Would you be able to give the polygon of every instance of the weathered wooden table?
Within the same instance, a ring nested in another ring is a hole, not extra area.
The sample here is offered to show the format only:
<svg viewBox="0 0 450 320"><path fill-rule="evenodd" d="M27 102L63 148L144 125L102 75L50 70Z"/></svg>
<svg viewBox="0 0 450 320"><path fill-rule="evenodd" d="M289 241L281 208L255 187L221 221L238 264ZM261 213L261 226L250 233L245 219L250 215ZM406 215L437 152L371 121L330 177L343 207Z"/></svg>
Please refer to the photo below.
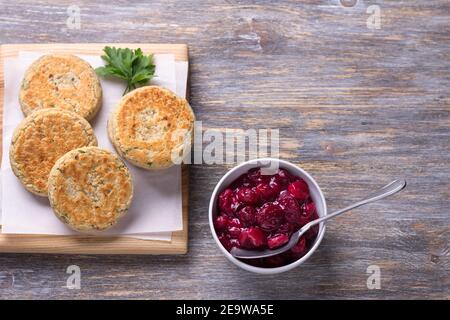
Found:
<svg viewBox="0 0 450 320"><path fill-rule="evenodd" d="M190 46L191 75L190 79L191 103L204 128L279 128L281 157L299 164L313 175L324 190L330 210L339 208L396 177L404 177L410 182L406 190L395 196L344 215L329 224L324 240L315 255L299 269L276 276L260 276L243 272L228 262L217 249L211 237L207 219L208 200L216 182L227 170L227 166L193 165L191 169L190 250L186 256L85 256L0 254L0 298L246 298L287 299L310 298L450 298L450 107L449 103L450 71L450 4L447 0L413 1L313 0L303 1L195 1L155 0L147 3L134 1L12 1L0 0L0 43L75 42L161 42L186 43ZM81 290L66 289L66 267L74 264L81 267ZM381 289L367 289L367 267L377 265L381 272ZM68 7L75 3L81 11L80 29L72 19L67 25Z"/></svg>

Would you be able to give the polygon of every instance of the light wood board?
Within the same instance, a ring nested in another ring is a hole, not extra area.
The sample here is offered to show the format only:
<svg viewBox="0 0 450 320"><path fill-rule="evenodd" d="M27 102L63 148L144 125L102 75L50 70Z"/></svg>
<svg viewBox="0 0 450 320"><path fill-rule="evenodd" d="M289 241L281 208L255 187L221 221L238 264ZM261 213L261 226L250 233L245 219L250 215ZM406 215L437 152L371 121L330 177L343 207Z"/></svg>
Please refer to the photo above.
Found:
<svg viewBox="0 0 450 320"><path fill-rule="evenodd" d="M125 237L66 236L26 235L0 234L0 252L33 253L83 254L183 254L187 252L188 242L188 194L189 178L188 167L184 166L182 172L182 199L183 221L183 230L173 233L171 242L164 241L142 240ZM19 51L36 51L48 53L101 54L105 45L113 45L117 47L140 48L147 54L154 53L154 54L173 53L177 61L188 61L188 49L186 44L142 44L120 43L109 44L105 43L92 43L72 44L57 43L53 44L9 44L0 46L0 112L3 117L3 103L4 85L3 64L4 58L17 56ZM1 134L3 127L1 120ZM0 135L0 144L2 140Z"/></svg>

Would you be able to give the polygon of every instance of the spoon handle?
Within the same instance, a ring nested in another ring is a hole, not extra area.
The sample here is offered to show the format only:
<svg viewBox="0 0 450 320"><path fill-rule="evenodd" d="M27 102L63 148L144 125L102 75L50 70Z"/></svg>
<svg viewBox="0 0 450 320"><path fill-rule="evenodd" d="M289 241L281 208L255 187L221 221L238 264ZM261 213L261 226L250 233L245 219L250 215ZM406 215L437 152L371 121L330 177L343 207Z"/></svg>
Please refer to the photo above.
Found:
<svg viewBox="0 0 450 320"><path fill-rule="evenodd" d="M343 213L366 204L377 201L384 198L394 194L402 190L406 185L406 181L403 179L397 179L388 184L380 189L372 193L362 200L344 208L336 211L330 214L310 222L301 229L307 230L311 227L320 223L326 220L331 219Z"/></svg>

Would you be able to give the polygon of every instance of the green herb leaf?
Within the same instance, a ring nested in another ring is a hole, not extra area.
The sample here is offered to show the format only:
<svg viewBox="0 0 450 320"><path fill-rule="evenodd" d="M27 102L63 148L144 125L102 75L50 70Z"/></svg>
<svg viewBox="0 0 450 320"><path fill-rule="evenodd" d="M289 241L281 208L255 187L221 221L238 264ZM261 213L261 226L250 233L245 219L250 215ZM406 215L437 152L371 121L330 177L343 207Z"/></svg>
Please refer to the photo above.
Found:
<svg viewBox="0 0 450 320"><path fill-rule="evenodd" d="M127 48L118 48L106 46L103 51L106 54L101 56L105 62L105 66L96 68L96 73L100 76L110 76L119 78L127 82L127 86L124 93L125 94L139 86L147 84L155 75L155 67L153 57L153 55L145 56L140 48L134 50Z"/></svg>

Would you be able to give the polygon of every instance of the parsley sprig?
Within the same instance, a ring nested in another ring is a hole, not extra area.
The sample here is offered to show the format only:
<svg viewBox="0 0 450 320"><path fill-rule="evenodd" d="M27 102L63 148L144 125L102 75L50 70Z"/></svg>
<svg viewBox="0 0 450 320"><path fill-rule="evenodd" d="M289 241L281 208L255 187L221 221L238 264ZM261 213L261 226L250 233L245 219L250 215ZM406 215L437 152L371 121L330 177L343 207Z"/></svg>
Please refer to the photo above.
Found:
<svg viewBox="0 0 450 320"><path fill-rule="evenodd" d="M106 46L103 50L105 54L100 57L106 62L105 66L96 68L96 73L101 76L110 76L117 77L126 81L127 82L127 86L123 94L124 95L138 87L147 84L155 75L155 67L153 57L153 55L145 56L140 48L134 50L127 48L118 48Z"/></svg>

